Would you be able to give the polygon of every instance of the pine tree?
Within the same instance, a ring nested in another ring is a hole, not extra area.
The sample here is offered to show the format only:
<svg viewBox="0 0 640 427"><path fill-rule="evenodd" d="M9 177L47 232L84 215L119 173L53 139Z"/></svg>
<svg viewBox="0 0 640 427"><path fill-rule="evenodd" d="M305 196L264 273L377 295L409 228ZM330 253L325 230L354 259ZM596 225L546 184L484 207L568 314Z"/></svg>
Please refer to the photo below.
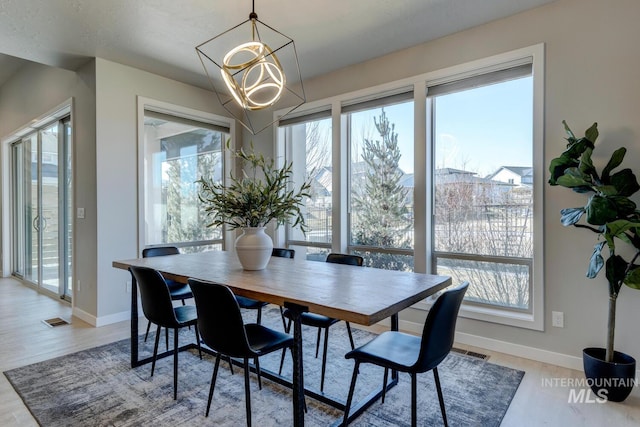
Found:
<svg viewBox="0 0 640 427"><path fill-rule="evenodd" d="M364 138L362 158L364 170L361 175L356 173L352 178L354 222L354 233L353 240L354 244L386 248L411 248L411 240L407 233L412 227L406 202L410 191L399 183L404 175L399 166L401 152L398 145L398 135L395 131L395 124L390 123L383 108L380 116L373 120L380 139ZM387 254L370 253L366 258L368 266L400 270L411 269L404 257Z"/></svg>
<svg viewBox="0 0 640 427"><path fill-rule="evenodd" d="M199 205L198 192L196 181L199 176L212 176L216 165L220 161L221 137L219 133L207 133L200 136L201 140L195 140L199 135L187 134L179 135L163 141L166 146L174 145L168 151L178 151L182 145L196 145L197 154L192 156L179 156L167 161L167 175L168 179L163 187L163 194L166 205L167 222L165 232L165 241L170 243L209 240L220 237L220 230L210 229L203 226L206 221ZM183 248L184 253L191 250L187 248Z"/></svg>

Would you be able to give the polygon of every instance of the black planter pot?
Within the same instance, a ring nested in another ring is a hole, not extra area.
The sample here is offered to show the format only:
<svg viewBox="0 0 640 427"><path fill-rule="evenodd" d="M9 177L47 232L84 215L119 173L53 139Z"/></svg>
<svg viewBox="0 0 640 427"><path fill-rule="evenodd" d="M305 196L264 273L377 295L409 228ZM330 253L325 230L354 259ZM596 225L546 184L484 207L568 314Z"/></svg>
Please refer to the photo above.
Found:
<svg viewBox="0 0 640 427"><path fill-rule="evenodd" d="M610 401L617 402L621 402L625 400L631 392L635 384L636 366L636 362L634 358L621 352L614 351L614 358L613 362L605 362L606 349L602 348L585 348L583 351L583 361L585 374L591 388L595 395L599 398L605 398Z"/></svg>

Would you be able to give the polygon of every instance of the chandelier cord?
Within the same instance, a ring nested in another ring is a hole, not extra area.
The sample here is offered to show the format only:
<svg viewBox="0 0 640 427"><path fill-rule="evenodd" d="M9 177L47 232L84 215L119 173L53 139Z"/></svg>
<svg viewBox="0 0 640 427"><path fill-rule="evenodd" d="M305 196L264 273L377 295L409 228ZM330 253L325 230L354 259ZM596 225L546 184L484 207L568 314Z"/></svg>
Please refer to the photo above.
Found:
<svg viewBox="0 0 640 427"><path fill-rule="evenodd" d="M252 11L249 16L250 21L251 19L252 27L252 40L254 40L255 42L256 36L256 25L255 23L258 18L258 16L255 12L255 0L252 0Z"/></svg>

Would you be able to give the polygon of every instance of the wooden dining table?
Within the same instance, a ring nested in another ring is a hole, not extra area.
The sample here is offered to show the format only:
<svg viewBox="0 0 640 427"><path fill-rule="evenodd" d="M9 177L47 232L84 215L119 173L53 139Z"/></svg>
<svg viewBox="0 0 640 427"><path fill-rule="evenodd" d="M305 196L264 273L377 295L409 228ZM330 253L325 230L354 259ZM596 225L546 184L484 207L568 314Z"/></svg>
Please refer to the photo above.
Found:
<svg viewBox="0 0 640 427"><path fill-rule="evenodd" d="M296 259L272 257L265 269L256 271L243 270L234 252L228 251L210 251L199 253L164 256L113 261L113 267L126 270L131 266L142 266L152 268L162 273L164 277L183 283L192 278L224 284L238 295L289 308L292 312L294 341L293 358L293 377L291 381L267 372L265 376L292 387L294 426L304 426L305 394L344 410L344 402L317 391L305 389L302 354L303 343L300 316L303 312L311 312L366 326L370 326L390 317L392 330L398 330L398 313L444 288L451 284L451 278L447 276L396 271ZM140 361L138 354L138 305L137 284L132 277L131 308L131 367L149 362L149 358ZM358 416L381 395L382 390L378 390L354 407L350 419ZM389 384L388 389L397 383L397 373Z"/></svg>

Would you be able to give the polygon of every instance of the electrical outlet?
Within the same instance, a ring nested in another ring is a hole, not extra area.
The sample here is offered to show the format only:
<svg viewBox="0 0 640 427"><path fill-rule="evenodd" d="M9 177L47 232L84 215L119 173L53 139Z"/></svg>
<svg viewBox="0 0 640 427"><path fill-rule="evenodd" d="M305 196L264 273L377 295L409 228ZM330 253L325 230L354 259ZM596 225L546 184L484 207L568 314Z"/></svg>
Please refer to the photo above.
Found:
<svg viewBox="0 0 640 427"><path fill-rule="evenodd" d="M130 280L127 280L126 283L126 291L127 293L131 293L132 288L132 284Z"/></svg>
<svg viewBox="0 0 640 427"><path fill-rule="evenodd" d="M564 314L563 312L553 311L552 314L552 326L560 328L564 328Z"/></svg>

